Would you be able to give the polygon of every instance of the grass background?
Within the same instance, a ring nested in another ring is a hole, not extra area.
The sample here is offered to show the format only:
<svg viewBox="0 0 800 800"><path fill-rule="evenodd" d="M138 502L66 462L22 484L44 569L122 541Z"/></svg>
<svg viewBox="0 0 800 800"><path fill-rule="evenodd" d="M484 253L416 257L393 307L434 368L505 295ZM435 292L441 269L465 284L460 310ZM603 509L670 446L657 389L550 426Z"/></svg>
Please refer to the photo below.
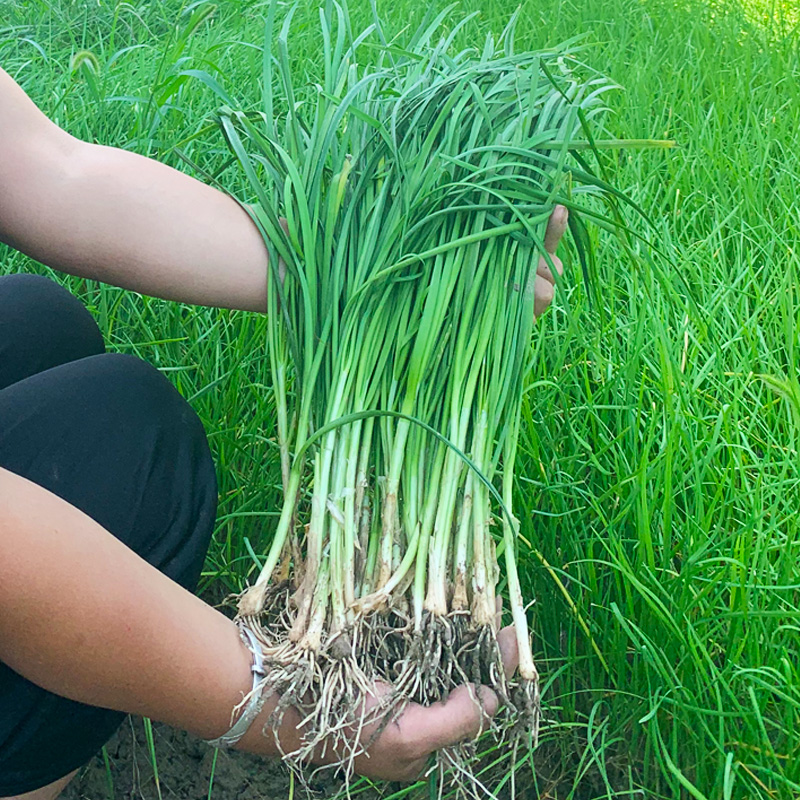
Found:
<svg viewBox="0 0 800 800"><path fill-rule="evenodd" d="M622 137L675 138L680 150L606 155L608 175L646 210L655 224L634 223L665 256L655 263L631 257L606 233L592 232L600 264L600 302L591 306L567 243L567 274L553 308L539 324L537 380L526 400L517 507L523 521L522 570L541 667L546 720L539 752L519 754L518 771L534 777L531 797L791 798L800 795L800 525L798 515L800 412L800 14L790 0L523 0L517 42L538 49L583 34L584 59L625 88L612 98L611 132ZM257 103L263 2L49 0L0 1L0 62L52 119L76 136L149 154L184 169L171 149L204 128L218 101L188 70L205 70L245 103ZM256 315L178 306L72 278L64 282L91 307L113 349L139 354L164 371L198 410L209 432L220 478L222 505L201 588L211 600L239 587L251 563L246 544L263 553L272 531L280 481L262 320ZM452 20L473 9L482 13L459 37L462 46L503 25L517 4L508 0L463 0ZM313 75L319 54L314 1L302 0L291 51L297 68ZM392 31L419 20L427 7L444 8L445 1L377 0ZM210 130L182 147L204 168L215 172L227 159L221 138ZM0 246L0 273L45 269ZM368 2L350 0L353 17L367 20ZM234 192L243 186L229 169L219 179Z"/></svg>

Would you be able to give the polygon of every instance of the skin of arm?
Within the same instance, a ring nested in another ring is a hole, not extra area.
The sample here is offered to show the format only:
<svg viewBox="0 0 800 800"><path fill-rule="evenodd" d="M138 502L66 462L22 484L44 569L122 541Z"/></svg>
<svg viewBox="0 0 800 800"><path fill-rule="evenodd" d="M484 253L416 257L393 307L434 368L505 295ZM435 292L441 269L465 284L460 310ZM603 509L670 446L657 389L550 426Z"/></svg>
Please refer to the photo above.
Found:
<svg viewBox="0 0 800 800"><path fill-rule="evenodd" d="M76 701L152 717L207 739L229 730L233 710L252 686L251 658L232 621L157 571L79 510L35 484L0 467L0 660L35 684ZM479 687L483 708L474 700L474 687L464 686L452 693L446 703L423 707L413 704L383 731L354 765L360 774L383 779L412 780L421 772L431 752L477 734L498 705L496 696L487 687ZM279 756L273 736L261 733L276 702L270 699L237 748L268 756ZM282 748L289 753L300 745L299 716L289 708L279 733ZM511 673L517 665L516 640L510 628L500 636L505 665ZM372 729L364 729L361 741L369 741Z"/></svg>
<svg viewBox="0 0 800 800"><path fill-rule="evenodd" d="M48 120L7 73L0 69L0 240L54 269L167 299L203 305L263 311L266 306L268 255L260 234L245 210L232 198L168 166L128 151L81 142ZM554 278L544 258L539 261L535 289L535 312L538 317L553 299ZM555 207L544 244L558 272L562 263L553 255L566 227L566 208Z"/></svg>
<svg viewBox="0 0 800 800"><path fill-rule="evenodd" d="M0 68L0 240L55 269L164 298L205 305L262 311L266 306L268 255L260 234L246 212L232 198L168 166L128 151L86 143L74 138L47 119L9 75Z"/></svg>

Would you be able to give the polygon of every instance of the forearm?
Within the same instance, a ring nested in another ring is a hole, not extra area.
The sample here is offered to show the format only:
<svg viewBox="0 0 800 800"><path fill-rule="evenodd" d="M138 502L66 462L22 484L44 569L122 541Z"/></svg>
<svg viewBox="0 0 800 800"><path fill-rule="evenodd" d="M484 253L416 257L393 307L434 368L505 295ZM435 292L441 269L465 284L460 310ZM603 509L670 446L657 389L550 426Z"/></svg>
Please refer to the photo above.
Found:
<svg viewBox="0 0 800 800"><path fill-rule="evenodd" d="M266 308L267 252L260 234L247 213L231 197L165 165L129 152L80 142L49 122L8 75L0 70L0 239L53 268L160 297L207 305L258 310Z"/></svg>
<svg viewBox="0 0 800 800"><path fill-rule="evenodd" d="M261 236L248 215L232 198L158 162L121 150L79 143L69 163L62 164L60 179L49 184L49 191L37 196L35 183L7 217L8 243L39 261L60 270L162 298L223 307L263 310L266 305L267 254Z"/></svg>
<svg viewBox="0 0 800 800"><path fill-rule="evenodd" d="M232 622L154 569L81 512L35 484L0 468L0 660L28 679L53 692L81 702L148 716L207 738L215 738L230 729L232 712L252 686L251 657ZM392 780L415 780L432 751L478 735L497 708L497 698L487 687L479 687L480 703L475 700L475 687L462 686L453 691L446 702L424 707L412 703L372 741L379 725L373 722L350 735L371 742L368 753L355 758L357 773ZM273 736L263 733L278 698L271 697L236 748L263 755L280 755ZM282 752L296 752L301 744L299 712L288 707L278 734ZM515 633L511 628L501 631L498 641L509 676L517 664ZM317 758L330 764L338 759L330 747ZM375 686L379 694L389 688ZM375 703L366 697L367 709Z"/></svg>
<svg viewBox="0 0 800 800"><path fill-rule="evenodd" d="M252 685L251 657L230 620L158 572L84 514L35 484L0 468L0 659L29 680L51 691L77 701L148 716L209 739L229 729L232 711ZM264 722L257 721L246 743L249 751L276 754L273 739L259 734ZM288 719L285 747L296 746L297 737Z"/></svg>

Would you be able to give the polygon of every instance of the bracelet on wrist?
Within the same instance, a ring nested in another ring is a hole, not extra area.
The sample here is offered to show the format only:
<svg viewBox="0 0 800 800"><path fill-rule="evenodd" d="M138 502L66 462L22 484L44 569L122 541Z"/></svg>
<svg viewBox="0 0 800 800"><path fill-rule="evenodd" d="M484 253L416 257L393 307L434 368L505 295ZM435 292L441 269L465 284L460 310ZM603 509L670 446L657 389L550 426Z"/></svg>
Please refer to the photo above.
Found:
<svg viewBox="0 0 800 800"><path fill-rule="evenodd" d="M262 648L260 643L253 632L243 625L237 623L241 639L253 656L251 671L253 675L253 683L251 691L245 699L242 712L238 719L227 732L212 740L206 740L206 743L215 748L231 748L246 734L254 720L261 711L265 701L263 695L266 673Z"/></svg>

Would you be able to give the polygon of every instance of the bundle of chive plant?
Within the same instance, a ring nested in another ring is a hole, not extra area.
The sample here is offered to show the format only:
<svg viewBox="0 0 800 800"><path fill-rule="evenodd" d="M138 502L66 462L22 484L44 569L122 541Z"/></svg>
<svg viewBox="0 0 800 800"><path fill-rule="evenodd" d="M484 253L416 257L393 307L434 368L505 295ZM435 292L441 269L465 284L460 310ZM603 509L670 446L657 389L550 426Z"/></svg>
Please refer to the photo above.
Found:
<svg viewBox="0 0 800 800"><path fill-rule="evenodd" d="M270 251L267 342L276 402L284 495L282 513L259 577L240 598L239 617L259 634L269 665L268 688L282 697L273 723L290 703L304 710L305 747L289 756L301 761L322 744L336 746L346 767L369 741L354 746L352 733L371 720L389 720L407 702L432 703L466 681L492 685L506 705L499 725L513 736L537 731L538 684L515 559L518 532L512 502L522 394L532 367L535 275L547 219L557 201L574 206L578 191L602 186L570 154L587 144L586 122L603 110L598 98L610 85L597 75L576 79L565 51L515 52L513 20L499 38L488 37L481 48L452 52L458 24L442 39L444 14L402 41L388 41L379 21L355 36L345 7L330 1L319 11L324 69L318 85L291 73L289 54L291 11L278 31L274 1L267 20L262 113L222 109L219 123L256 197L251 210ZM501 575L506 584L521 657L517 679L506 681L497 644L496 599ZM377 680L392 685L382 703L368 713L360 701Z"/></svg>

